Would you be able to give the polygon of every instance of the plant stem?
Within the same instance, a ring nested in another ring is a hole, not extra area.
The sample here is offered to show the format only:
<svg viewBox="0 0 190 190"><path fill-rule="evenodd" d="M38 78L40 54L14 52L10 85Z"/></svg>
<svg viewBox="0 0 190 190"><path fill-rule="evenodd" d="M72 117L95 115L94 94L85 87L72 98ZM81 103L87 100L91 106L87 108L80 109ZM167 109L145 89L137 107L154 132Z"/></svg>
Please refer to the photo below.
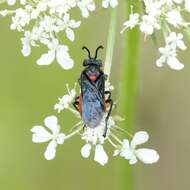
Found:
<svg viewBox="0 0 190 190"><path fill-rule="evenodd" d="M126 35L126 40L124 54L125 56L121 70L122 74L121 84L120 89L119 95L120 107L120 112L125 115L126 119L126 122L123 122L123 128L127 128L128 131L132 132L134 127L135 127L136 111L137 94L138 82L138 63L140 39L140 34L139 30L136 28L132 30L127 30ZM124 178L123 179L124 183L123 185L123 189L132 190L134 189L134 179L132 167L131 168L127 162L126 164L122 169ZM135 6L135 4L139 4L139 0L127 0L127 18L130 13L131 9L131 7L134 3L134 12L137 13L140 11L139 6Z"/></svg>
<svg viewBox="0 0 190 190"><path fill-rule="evenodd" d="M117 8L113 8L115 9L112 9L110 23L108 33L107 43L106 54L104 69L104 73L108 76L107 81L109 82L110 75L111 71L112 62L113 54L115 39L116 28L117 14Z"/></svg>

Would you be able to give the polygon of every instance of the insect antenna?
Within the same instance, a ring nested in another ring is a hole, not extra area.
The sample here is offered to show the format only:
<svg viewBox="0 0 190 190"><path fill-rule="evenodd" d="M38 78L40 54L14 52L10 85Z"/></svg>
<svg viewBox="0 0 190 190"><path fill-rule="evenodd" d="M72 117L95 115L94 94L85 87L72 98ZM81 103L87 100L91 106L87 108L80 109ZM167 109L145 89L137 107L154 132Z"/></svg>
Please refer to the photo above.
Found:
<svg viewBox="0 0 190 190"><path fill-rule="evenodd" d="M97 56L99 49L103 49L104 47L102 45L100 46L96 49L96 51L94 59L98 58L97 57Z"/></svg>
<svg viewBox="0 0 190 190"><path fill-rule="evenodd" d="M91 58L90 51L87 47L83 46L82 49L82 50L86 50L88 52L88 56L90 60Z"/></svg>

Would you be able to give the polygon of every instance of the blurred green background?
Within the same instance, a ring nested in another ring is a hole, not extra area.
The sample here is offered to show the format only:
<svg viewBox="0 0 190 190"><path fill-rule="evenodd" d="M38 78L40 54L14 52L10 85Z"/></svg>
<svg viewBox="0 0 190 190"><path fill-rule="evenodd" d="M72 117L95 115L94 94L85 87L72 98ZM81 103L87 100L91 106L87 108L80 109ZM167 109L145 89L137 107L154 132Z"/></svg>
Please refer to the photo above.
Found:
<svg viewBox="0 0 190 190"><path fill-rule="evenodd" d="M65 42L69 45L71 55L75 61L75 65L74 69L67 71L62 70L56 62L49 66L40 67L34 63L46 49L40 48L33 49L32 55L25 59L21 54L21 46L20 39L21 35L14 31L10 31L9 26L10 19L0 19L0 125L0 190L61 190L65 189L70 190L80 189L85 190L93 190L97 189L101 190L108 189L112 190L121 189L128 178L124 171L125 165L128 165L127 161L119 158L110 158L109 164L104 167L98 165L93 160L83 159L80 155L80 149L83 144L78 136L67 142L63 146L58 148L56 160L50 161L46 161L43 157L43 153L47 144L33 144L31 140L31 135L30 130L34 125L43 123L43 120L46 116L57 113L52 109L58 98L66 92L65 84L68 83L72 86L79 76L82 68L82 62L86 55L80 48L84 45L88 46L93 51L100 44L106 46L106 39L108 31L110 11L99 10L98 12L92 13L89 19L84 19L81 26L76 32L76 41L73 43ZM189 82L190 77L189 50L181 54L181 60L186 63L184 70L177 72L171 70L166 67L162 68L157 68L154 63L158 53L150 38L144 44L142 35L141 57L140 56L139 67L137 122L136 130L146 130L151 134L151 139L149 145L157 149L160 154L161 158L158 164L148 166L140 163L134 166L135 186L135 190L158 190L162 189L185 190L190 188L189 173L190 166L189 162L190 156L189 140L190 126L190 103L189 99L190 95ZM115 86L116 90L114 97L117 97L119 83L124 82L119 80L125 52L125 42L124 37L119 34L122 24L125 18L123 6L121 2L119 9L116 44L114 50L114 56L111 80ZM61 125L64 127L63 131L69 130L76 121L71 117L69 113L59 115ZM105 51L99 55L104 61L105 55ZM119 103L118 107L126 102ZM128 190L126 183L124 188ZM112 153L110 148L109 154Z"/></svg>

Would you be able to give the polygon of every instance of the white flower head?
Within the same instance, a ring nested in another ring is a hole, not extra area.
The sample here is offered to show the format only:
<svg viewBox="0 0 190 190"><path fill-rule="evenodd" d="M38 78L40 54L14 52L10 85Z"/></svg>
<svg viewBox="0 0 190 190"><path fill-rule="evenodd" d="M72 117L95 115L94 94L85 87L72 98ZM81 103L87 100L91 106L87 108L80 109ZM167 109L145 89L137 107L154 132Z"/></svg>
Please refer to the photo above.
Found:
<svg viewBox="0 0 190 190"><path fill-rule="evenodd" d="M94 145L100 143L98 144L103 144L105 140L109 135L110 131L110 127L111 129L115 124L115 123L112 117L109 118L107 123L107 127L106 138L103 136L105 132L106 123L105 118L106 118L106 114L105 113L104 117L103 117L101 122L97 127L93 128L87 126L84 130L84 132L81 137L83 141L84 139L87 143L89 142L93 144Z"/></svg>
<svg viewBox="0 0 190 190"><path fill-rule="evenodd" d="M81 137L81 138L87 142L81 149L81 153L82 157L87 158L91 155L90 154L92 147L95 147L95 151L94 160L99 163L99 164L104 165L108 162L108 156L103 147L104 141L109 137L110 133L110 129L115 126L115 124L114 120L110 117L107 124L108 129L106 135L106 137L103 136L105 132L105 116L100 124L100 125L94 128L86 127Z"/></svg>
<svg viewBox="0 0 190 190"><path fill-rule="evenodd" d="M62 110L69 108L70 105L73 101L76 95L76 89L75 91L76 85L75 85L73 89L70 90L69 87L68 83L67 86L66 84L67 88L68 94L66 94L60 98L58 98L59 101L56 105L55 103L54 109L58 111L59 114Z"/></svg>
<svg viewBox="0 0 190 190"><path fill-rule="evenodd" d="M118 4L118 0L103 0L102 3L102 7L107 8L110 6L110 7L115 8L117 5L118 7L119 2Z"/></svg>
<svg viewBox="0 0 190 190"><path fill-rule="evenodd" d="M68 52L68 47L64 45L60 45L58 41L58 39L53 39L51 43L49 43L48 48L49 46L49 51L41 56L37 61L37 64L40 65L47 65L51 64L54 60L56 57L56 59L59 64L63 69L67 70L72 68L74 64L74 62L71 58Z"/></svg>
<svg viewBox="0 0 190 190"><path fill-rule="evenodd" d="M136 159L138 159L144 163L147 164L151 164L156 162L159 160L159 156L157 152L155 150L146 148L141 148L137 149L137 146L142 144L148 141L149 137L148 133L143 131L140 131L135 134L130 144L126 138L123 142L122 147L120 150L116 150L114 154L115 156L119 154L122 158L123 157L128 160L130 164L135 164L138 160Z"/></svg>
<svg viewBox="0 0 190 190"><path fill-rule="evenodd" d="M32 141L35 143L42 143L50 141L48 145L44 154L44 155L47 160L51 160L55 158L57 145L59 144L63 144L64 143L65 135L64 133L60 133L60 126L58 125L58 121L56 116L47 116L44 121L45 125L51 132L51 133L48 131L42 126L34 126L31 130L32 134L33 133L32 137Z"/></svg>

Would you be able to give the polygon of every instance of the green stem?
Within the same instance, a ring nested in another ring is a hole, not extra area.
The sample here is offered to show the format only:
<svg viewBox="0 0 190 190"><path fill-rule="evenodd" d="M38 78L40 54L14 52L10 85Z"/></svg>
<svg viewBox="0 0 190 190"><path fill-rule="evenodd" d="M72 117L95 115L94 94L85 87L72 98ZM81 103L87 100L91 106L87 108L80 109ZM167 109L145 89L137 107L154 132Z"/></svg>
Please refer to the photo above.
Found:
<svg viewBox="0 0 190 190"><path fill-rule="evenodd" d="M117 8L113 8L115 9L112 9L111 15L110 24L108 32L109 32L108 35L107 41L106 54L105 62L104 67L104 72L108 77L107 81L109 82L110 75L111 71L112 62L113 54L115 39L116 35L115 36L116 30L117 13Z"/></svg>
<svg viewBox="0 0 190 190"><path fill-rule="evenodd" d="M136 28L132 30L127 30L126 35L126 43L124 53L125 56L121 70L122 74L121 85L119 96L120 105L121 113L125 115L126 119L126 122L122 122L124 123L122 127L127 129L128 131L132 132L135 126L136 114L137 99L138 87L138 72L139 64L138 66L139 58L140 33L138 28ZM124 183L123 189L132 190L134 189L134 180L132 167L127 163L124 167L122 167L124 179L123 180L125 184ZM127 3L127 17L130 13L131 9L131 5L136 4L134 3L138 4L140 2L137 0L128 0ZM134 12L137 13L140 11L138 6L134 6Z"/></svg>

